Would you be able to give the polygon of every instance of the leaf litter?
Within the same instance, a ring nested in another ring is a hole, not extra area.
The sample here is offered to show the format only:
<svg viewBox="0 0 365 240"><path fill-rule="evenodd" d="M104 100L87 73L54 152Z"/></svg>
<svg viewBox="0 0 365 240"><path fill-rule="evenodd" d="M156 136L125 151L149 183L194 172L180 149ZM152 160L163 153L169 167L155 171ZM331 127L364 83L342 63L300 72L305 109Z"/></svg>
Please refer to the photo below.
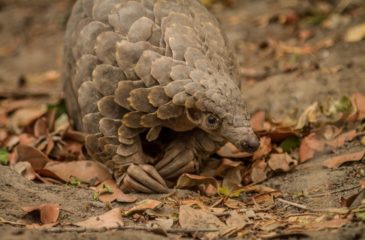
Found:
<svg viewBox="0 0 365 240"><path fill-rule="evenodd" d="M365 146L364 128L358 127L365 118L365 96L359 93L327 103L314 102L296 119L290 116L283 119L273 119L261 110L253 115L251 121L253 127L260 138L260 149L253 154L242 152L229 143L217 151L218 161L204 169L202 175L184 174L178 180L174 188L182 188L194 191L182 197L174 192L161 196L157 200L148 198L138 202L139 195L125 194L120 190L110 174L104 167L87 160L83 152L84 135L71 128L61 103L44 104L32 99L5 100L0 102L0 163L11 167L26 179L54 184L68 183L76 187L86 187L94 190L94 200L103 202L108 207L113 207L107 213L72 224L84 228L104 228L117 229L123 226L136 227L147 230L153 229L155 224L166 232L173 232L198 238L213 237L245 237L249 232L259 238L273 236L279 232L290 233L296 231L304 232L313 230L339 228L353 220L353 210L322 212L302 204L301 200L272 188L257 184L276 174L284 174L326 152L331 152L332 156L324 161L324 167L337 168L350 161L359 161L364 159L364 151L339 153L336 151L358 141ZM275 56L279 57L285 54L307 55L334 45L332 39L324 39L313 44L305 41L316 36L316 32L309 29L301 29L297 37L303 41L298 44L282 41L270 41L270 47L276 47ZM41 224L52 224L57 223L61 206L45 204L23 208L26 212L39 211ZM363 39L363 24L361 23L345 32L344 41L353 42ZM278 24L289 25L299 22L301 17L292 11L278 15ZM47 96L47 91L32 91L26 92L3 92L5 98L12 96L17 98ZM364 219L365 205L363 198L357 194L358 202L355 214L358 219ZM34 81L54 81L60 75L56 72L47 72ZM315 19L313 15L311 21L328 26L330 18ZM285 214L289 208L295 209L294 213ZM284 196L288 200L284 202L277 200ZM0 218L0 223L10 222ZM288 69L294 66L289 65L282 67ZM205 1L208 6L214 1ZM364 187L364 183L360 181L359 186Z"/></svg>
<svg viewBox="0 0 365 240"><path fill-rule="evenodd" d="M347 213L333 215L330 219L317 217L311 220L282 216L271 213L269 209L283 205L275 200L283 195L280 191L260 185L245 185L264 181L274 173L293 171L297 165L310 160L327 149L334 151L355 140L362 133L350 128L354 122L364 120L362 105L365 98L358 94L352 96L351 112L338 106L327 112L313 104L296 120L271 120L262 111L253 116L255 130L260 136L260 148L253 154L242 152L228 143L217 152L220 160L206 167L200 176L192 174L183 174L177 181L175 187L197 190L201 193L200 200L195 197L181 199L173 194L159 200L147 199L137 202L138 195L126 194L121 191L106 168L96 162L85 160L82 149L85 135L71 129L64 114L60 113L56 119L54 109L43 111L37 110L27 118L15 117L15 121L2 131L0 158L2 165L9 165L17 172L28 180L36 180L53 184L59 181L76 186L96 186L94 199L107 204L114 202L133 204L129 208L117 207L102 215L74 223L75 226L86 228L119 228L126 225L124 219L132 219L139 226L145 224L145 228L152 229L158 228L168 232L180 227L184 231L195 229L199 236L205 236L209 238L221 237L244 236L245 232L255 226L259 231L256 236L275 233L278 228L290 231L294 229L305 231L334 228L339 228L350 221ZM59 205L42 204L38 206L22 207L27 212L40 211L40 223L54 225L61 210ZM365 152L361 151L336 155L324 161L324 167L336 168L349 161L358 161L364 158ZM22 107L22 102L18 102L13 105L7 102L6 121L11 121L18 109L27 113L26 107ZM163 217L157 216L159 212L171 212ZM27 106L33 106L28 102L23 102ZM177 208L179 212L168 210ZM240 162L240 158L249 161ZM216 198L216 203L211 202Z"/></svg>

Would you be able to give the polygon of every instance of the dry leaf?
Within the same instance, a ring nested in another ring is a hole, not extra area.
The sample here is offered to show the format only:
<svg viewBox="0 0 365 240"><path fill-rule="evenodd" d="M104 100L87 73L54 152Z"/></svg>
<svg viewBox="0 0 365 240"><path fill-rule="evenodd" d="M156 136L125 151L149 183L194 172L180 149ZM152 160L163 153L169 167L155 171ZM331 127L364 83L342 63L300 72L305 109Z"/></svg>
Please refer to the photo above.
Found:
<svg viewBox="0 0 365 240"><path fill-rule="evenodd" d="M267 137L261 137L260 140L260 145L259 149L255 152L253 156L253 160L261 159L263 157L269 154L272 150L271 138Z"/></svg>
<svg viewBox="0 0 365 240"><path fill-rule="evenodd" d="M231 192L235 190L241 186L242 179L241 172L239 168L232 168L234 169L229 169L226 173L223 178L222 187Z"/></svg>
<svg viewBox="0 0 365 240"><path fill-rule="evenodd" d="M356 25L348 29L344 37L344 41L347 42L357 42L362 40L365 36L365 23L361 23L361 24Z"/></svg>
<svg viewBox="0 0 365 240"><path fill-rule="evenodd" d="M251 154L253 153L242 152L235 147L232 143L229 142L227 143L217 151L217 154L222 157L229 158L245 158L253 155Z"/></svg>
<svg viewBox="0 0 365 240"><path fill-rule="evenodd" d="M43 104L35 106L26 108L22 108L18 110L11 116L10 120L11 126L15 129L20 128L18 127L23 127L27 126L43 115L47 112L47 106Z"/></svg>
<svg viewBox="0 0 365 240"><path fill-rule="evenodd" d="M211 229L220 229L226 227L224 223L220 221L218 217L217 217L213 214L202 210L196 209L194 209L188 206L184 205L182 205L181 207L180 205L179 216L179 220L180 226L183 228L198 229L204 228Z"/></svg>
<svg viewBox="0 0 365 240"><path fill-rule="evenodd" d="M269 167L274 171L281 170L279 171L287 172L292 168L290 167L297 165L297 161L292 158L289 154L285 153L281 154L271 154L269 159L268 162Z"/></svg>
<svg viewBox="0 0 365 240"><path fill-rule="evenodd" d="M326 141L326 144L334 148L338 148L342 146L348 141L352 141L357 135L356 130L352 130L345 133L339 135L339 136L332 140Z"/></svg>
<svg viewBox="0 0 365 240"><path fill-rule="evenodd" d="M362 150L357 152L351 153L347 153L337 156L332 157L324 161L323 165L328 168L336 168L343 164L347 162L353 161L357 161L361 160L364 156L365 154L365 150Z"/></svg>
<svg viewBox="0 0 365 240"><path fill-rule="evenodd" d="M325 145L323 141L319 139L315 133L311 133L303 139L302 140L299 148L299 152L300 162L302 163L310 159L312 159L317 151L321 151L323 150Z"/></svg>
<svg viewBox="0 0 365 240"><path fill-rule="evenodd" d="M337 218L339 219L335 219L327 221L317 222L313 222L308 225L307 226L308 229L319 231L319 230L328 229L336 229L340 228L349 222L349 219L345 219Z"/></svg>
<svg viewBox="0 0 365 240"><path fill-rule="evenodd" d="M359 93L354 93L356 94L352 94L351 99L352 102L357 111L356 118L357 120L361 120L365 119L365 95L363 95Z"/></svg>
<svg viewBox="0 0 365 240"><path fill-rule="evenodd" d="M216 179L211 177L207 177L190 174L184 173L186 174L181 175L178 180L176 184L176 188L190 188L198 186L202 184L206 186L210 184L214 186L216 188L218 188L218 183Z"/></svg>
<svg viewBox="0 0 365 240"><path fill-rule="evenodd" d="M365 136L363 136L360 141L363 146L365 146Z"/></svg>
<svg viewBox="0 0 365 240"><path fill-rule="evenodd" d="M156 200L150 199L145 199L147 200L143 200L137 203L136 204L135 206L128 210L124 212L124 215L127 216L137 212L142 212L150 209L154 210L161 207L162 206L162 202Z"/></svg>
<svg viewBox="0 0 365 240"><path fill-rule="evenodd" d="M261 182L267 179L267 174L266 176L267 169L266 171L267 165L267 163L263 160L259 160L261 161L257 161L253 164L251 174L251 178L252 182L257 183Z"/></svg>
<svg viewBox="0 0 365 240"><path fill-rule="evenodd" d="M59 216L60 211L60 207L59 204L43 204L35 206L30 206L22 207L22 210L28 213L35 211L39 211L40 213L40 220L42 224L49 224L57 222L57 220Z"/></svg>
<svg viewBox="0 0 365 240"><path fill-rule="evenodd" d="M87 220L76 223L73 224L80 227L89 228L108 228L106 229L116 228L120 226L123 226L124 224L122 220L121 208L115 208L101 215L87 219Z"/></svg>
<svg viewBox="0 0 365 240"><path fill-rule="evenodd" d="M60 179L67 182L73 177L83 182L88 183L93 183L97 184L104 181L108 179L113 179L108 169L99 163L95 161L82 160L84 161L57 162L52 160L45 165L44 169L49 171L56 175Z"/></svg>
<svg viewBox="0 0 365 240"><path fill-rule="evenodd" d="M299 118L296 126L295 129L301 129L309 123L316 123L318 118L317 116L319 112L319 104L316 102L310 106L303 112Z"/></svg>
<svg viewBox="0 0 365 240"><path fill-rule="evenodd" d="M134 202L138 199L136 196L130 194L126 194L117 186L116 182L112 179L108 179L101 183L96 189L96 191L99 195L99 200L104 203L109 202L117 201L120 202L125 202L129 203ZM107 191L104 190L107 189Z"/></svg>
<svg viewBox="0 0 365 240"><path fill-rule="evenodd" d="M255 113L254 113L251 118L250 122L252 127L254 131L260 131L264 129L264 124L266 116L264 111L260 111Z"/></svg>
<svg viewBox="0 0 365 240"><path fill-rule="evenodd" d="M17 162L12 168L18 173L24 177L29 180L34 180L36 177L36 173L29 162Z"/></svg>
<svg viewBox="0 0 365 240"><path fill-rule="evenodd" d="M25 161L30 163L35 171L39 169L41 169L50 161L46 155L37 149L31 146L21 144L16 147L16 161L18 162Z"/></svg>

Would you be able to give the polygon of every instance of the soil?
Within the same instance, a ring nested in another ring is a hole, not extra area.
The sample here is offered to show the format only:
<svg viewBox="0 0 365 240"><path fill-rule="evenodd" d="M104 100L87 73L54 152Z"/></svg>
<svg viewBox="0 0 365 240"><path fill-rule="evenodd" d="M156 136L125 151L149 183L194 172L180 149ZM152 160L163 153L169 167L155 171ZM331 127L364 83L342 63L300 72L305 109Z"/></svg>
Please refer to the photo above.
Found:
<svg viewBox="0 0 365 240"><path fill-rule="evenodd" d="M344 33L354 25L365 22L365 3L361 1L351 1L346 9L338 9L341 1L305 1L285 1L269 0L243 1L239 0L230 8L221 4L213 5L212 10L220 20L235 50L237 56L243 94L251 111L266 110L273 118L279 118L300 113L313 102L331 99L356 92L365 93L365 41L350 43L343 41ZM73 0L36 1L20 0L1 0L0 5L0 88L10 88L21 84L23 78L30 87L39 85L36 77L46 72L59 71L61 67L63 34ZM326 152L312 160L300 165L293 172L272 176L264 184L280 190L287 195L299 195L300 202L313 209L322 209L332 207L340 207L341 197L348 197L359 192L358 184L360 180L365 178L365 161L347 164L335 170L326 169L321 166L324 159L342 152L352 152L364 147L355 141L334 152ZM64 185L46 185L27 181L7 167L0 166L0 218L15 222L19 220L33 221L19 207L47 202L59 202L62 208L60 219L64 222L74 222L106 212L108 209L95 203L92 198L92 190ZM164 239L161 235L137 231L119 231L95 233L47 233L42 230L31 230L9 225L0 225L1 239ZM314 21L322 16L317 16L316 9L327 9L328 13L348 11L350 16L333 27L323 27L323 22L310 24L302 22L282 22L280 16L289 16L293 12L299 13L301 18ZM311 233L312 239L365 239L365 226L361 224L351 224L339 230ZM270 44L279 48L279 42L292 43L296 46L314 45L327 40L328 44L307 54L273 52ZM45 86L56 95L61 95L60 82L51 79ZM307 40L298 40L297 34L304 31L316 33ZM163 196L156 195L157 200ZM182 191L181 194L190 194Z"/></svg>

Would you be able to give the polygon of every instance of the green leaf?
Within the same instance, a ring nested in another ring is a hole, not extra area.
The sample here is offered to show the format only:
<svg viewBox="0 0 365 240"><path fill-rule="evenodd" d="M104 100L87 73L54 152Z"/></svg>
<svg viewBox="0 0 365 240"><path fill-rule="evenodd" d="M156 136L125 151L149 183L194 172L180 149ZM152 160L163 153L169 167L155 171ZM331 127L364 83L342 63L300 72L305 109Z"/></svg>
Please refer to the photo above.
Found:
<svg viewBox="0 0 365 240"><path fill-rule="evenodd" d="M365 212L358 212L357 214L356 212L356 217L360 220L365 222Z"/></svg>
<svg viewBox="0 0 365 240"><path fill-rule="evenodd" d="M231 192L228 188L224 187L219 187L218 189L218 193L223 196L228 197L230 196Z"/></svg>
<svg viewBox="0 0 365 240"><path fill-rule="evenodd" d="M70 185L73 186L77 187L80 186L81 182L80 180L73 176L71 176L69 182Z"/></svg>
<svg viewBox="0 0 365 240"><path fill-rule="evenodd" d="M283 151L287 153L291 153L292 151L300 146L300 139L297 137L287 137L280 145L280 146L283 150Z"/></svg>
<svg viewBox="0 0 365 240"><path fill-rule="evenodd" d="M9 161L9 153L6 149L0 148L0 164L3 165L8 165Z"/></svg>
<svg viewBox="0 0 365 240"><path fill-rule="evenodd" d="M334 115L338 113L343 113L347 114L351 113L351 112L353 108L352 103L350 98L346 96L342 96L339 100L335 101L330 107L329 109L329 113Z"/></svg>
<svg viewBox="0 0 365 240"><path fill-rule="evenodd" d="M112 187L108 186L110 185L104 184L103 185L103 192L109 193L113 193L113 191Z"/></svg>
<svg viewBox="0 0 365 240"><path fill-rule="evenodd" d="M47 110L55 110L56 112L56 118L60 117L62 114L66 114L67 112L65 100L64 101L63 99L58 102L54 104L48 104L47 108L49 109Z"/></svg>

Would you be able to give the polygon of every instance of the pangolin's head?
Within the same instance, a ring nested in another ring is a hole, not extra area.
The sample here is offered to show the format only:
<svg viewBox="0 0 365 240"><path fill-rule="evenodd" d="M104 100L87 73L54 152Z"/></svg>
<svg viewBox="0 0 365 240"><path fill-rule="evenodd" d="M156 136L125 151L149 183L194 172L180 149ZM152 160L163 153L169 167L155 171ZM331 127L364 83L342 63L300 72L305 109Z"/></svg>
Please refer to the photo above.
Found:
<svg viewBox="0 0 365 240"><path fill-rule="evenodd" d="M194 107L186 109L188 119L194 123L203 130L217 136L222 137L233 144L242 151L253 152L258 149L260 144L258 139L250 125L250 117L238 86L229 75L218 74L206 75L205 73L203 78L200 74L199 84L193 89L187 90L194 92L195 102Z"/></svg>

